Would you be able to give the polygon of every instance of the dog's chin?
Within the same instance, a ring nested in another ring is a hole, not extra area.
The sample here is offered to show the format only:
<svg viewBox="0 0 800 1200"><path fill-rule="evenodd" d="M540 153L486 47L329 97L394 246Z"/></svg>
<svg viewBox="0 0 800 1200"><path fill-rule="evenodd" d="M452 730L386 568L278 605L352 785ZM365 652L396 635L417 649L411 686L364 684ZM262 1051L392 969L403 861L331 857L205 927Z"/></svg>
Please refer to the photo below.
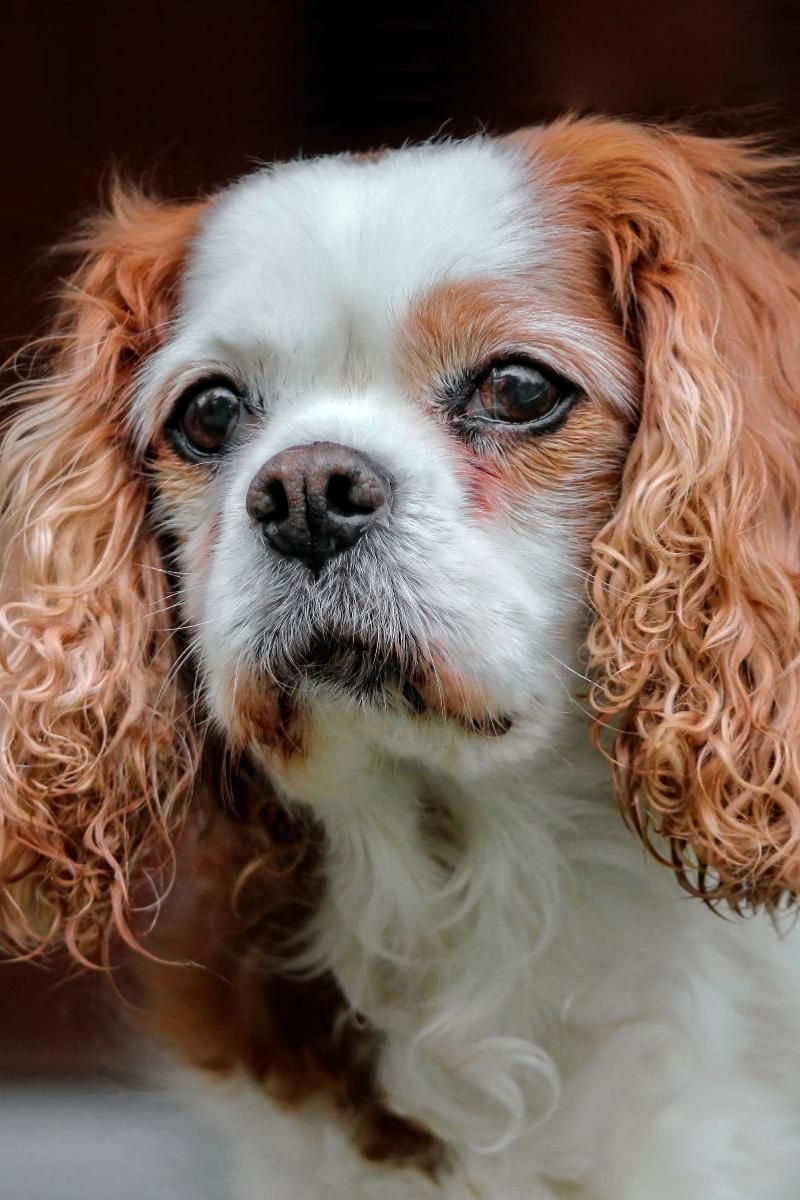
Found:
<svg viewBox="0 0 800 1200"><path fill-rule="evenodd" d="M445 670L415 654L403 654L371 644L356 636L316 634L301 651L294 653L285 663L272 665L269 677L291 704L300 708L313 707L314 700L321 695L337 698L346 705L406 714L409 718L453 722L469 734L487 737L502 737L514 723L506 713L486 711L484 704L469 705L464 699L470 688L460 679L453 695L448 695Z"/></svg>
<svg viewBox="0 0 800 1200"><path fill-rule="evenodd" d="M418 715L425 713L428 707L414 681L424 676L424 668L415 658L373 645L356 636L315 634L302 649L292 653L284 662L272 664L269 675L283 693L299 705L310 705L316 696L322 694L367 708L394 709L403 708Z"/></svg>

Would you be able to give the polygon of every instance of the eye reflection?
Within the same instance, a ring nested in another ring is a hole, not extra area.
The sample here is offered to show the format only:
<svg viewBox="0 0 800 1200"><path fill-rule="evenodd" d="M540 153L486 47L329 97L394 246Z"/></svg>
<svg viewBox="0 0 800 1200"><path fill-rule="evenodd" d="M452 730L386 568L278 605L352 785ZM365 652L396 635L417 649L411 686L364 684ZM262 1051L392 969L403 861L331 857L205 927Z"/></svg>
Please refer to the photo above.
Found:
<svg viewBox="0 0 800 1200"><path fill-rule="evenodd" d="M243 418L245 407L241 396L229 382L215 381L200 387L195 387L178 402L169 427L174 446L183 457L190 461L198 461L219 456L231 442Z"/></svg>
<svg viewBox="0 0 800 1200"><path fill-rule="evenodd" d="M574 385L545 368L522 361L509 361L493 364L478 380L463 410L464 415L480 422L531 427L533 432L538 428L547 428L565 411L576 394Z"/></svg>

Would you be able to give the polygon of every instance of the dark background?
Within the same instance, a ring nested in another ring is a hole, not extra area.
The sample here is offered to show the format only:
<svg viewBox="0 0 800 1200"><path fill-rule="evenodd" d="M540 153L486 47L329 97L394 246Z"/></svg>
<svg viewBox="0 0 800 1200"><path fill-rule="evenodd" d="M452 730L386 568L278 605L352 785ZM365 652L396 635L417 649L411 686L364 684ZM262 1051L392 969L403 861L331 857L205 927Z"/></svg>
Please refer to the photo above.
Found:
<svg viewBox="0 0 800 1200"><path fill-rule="evenodd" d="M376 4L360 15L340 3L278 0L125 0L0 0L2 142L0 148L0 346L8 353L42 325L60 265L47 251L97 201L112 164L169 196L191 196L225 182L260 161L348 149L365 149L444 132L462 136L483 127L498 131L547 118L568 108L691 121L705 131L773 130L781 143L800 147L800 5L756 0L575 0L549 1L461 0L461 4ZM0 971L0 1071L80 1071L107 1060L103 1002L91 980L73 984L37 969L5 965Z"/></svg>
<svg viewBox="0 0 800 1200"><path fill-rule="evenodd" d="M186 196L211 188L264 160L345 149L363 149L431 136L437 130L464 136L483 126L500 131L548 117L569 108L672 118L691 116L710 129L779 127L785 140L798 142L800 9L792 0L560 0L475 0L359 6L308 0L4 0L0 4L2 142L0 205L0 340L7 342L31 332L42 318L42 297L59 266L45 255L79 213L95 204L110 164L152 181L165 195Z"/></svg>

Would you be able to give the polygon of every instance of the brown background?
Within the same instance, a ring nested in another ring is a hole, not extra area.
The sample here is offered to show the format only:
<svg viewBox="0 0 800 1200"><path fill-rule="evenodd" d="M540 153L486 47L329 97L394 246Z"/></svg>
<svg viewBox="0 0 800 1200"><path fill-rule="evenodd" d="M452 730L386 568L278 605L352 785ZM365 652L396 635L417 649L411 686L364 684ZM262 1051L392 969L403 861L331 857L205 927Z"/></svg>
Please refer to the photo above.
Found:
<svg viewBox="0 0 800 1200"><path fill-rule="evenodd" d="M774 129L782 142L800 147L800 6L788 0L672 0L564 0L560 3L461 0L460 4L375 5L363 16L339 3L278 0L126 0L0 0L2 143L0 147L0 342L7 352L41 325L60 264L46 251L100 195L104 174L112 163L169 195L186 196L216 186L262 160L374 146L445 132L463 135L482 127L501 131L573 108L666 118L690 118L706 130ZM91 981L66 985L56 974L6 965L0 973L0 1070L80 1070L105 1058L104 1005Z"/></svg>

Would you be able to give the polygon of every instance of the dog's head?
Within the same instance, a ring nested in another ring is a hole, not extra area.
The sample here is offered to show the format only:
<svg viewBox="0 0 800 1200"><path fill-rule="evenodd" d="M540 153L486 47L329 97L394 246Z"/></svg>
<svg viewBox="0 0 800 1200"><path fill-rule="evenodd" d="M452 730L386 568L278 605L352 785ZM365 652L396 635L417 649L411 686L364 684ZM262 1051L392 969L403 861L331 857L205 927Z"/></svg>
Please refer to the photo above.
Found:
<svg viewBox="0 0 800 1200"><path fill-rule="evenodd" d="M3 541L7 557L0 614L2 873L7 882L2 923L18 941L65 932L78 953L114 917L124 926L128 879L170 842L185 810L207 720L235 750L258 757L286 793L301 797L322 745L349 738L454 775L534 764L592 689L596 724L608 726L619 800L645 839L658 830L690 884L740 904L775 904L796 882L800 837L800 544L799 271L772 224L776 207L763 184L776 164L745 145L597 120L566 121L513 136L292 164L256 174L201 204L168 207L123 194L84 237L85 259L65 292L49 374L17 389L2 456Z"/></svg>

